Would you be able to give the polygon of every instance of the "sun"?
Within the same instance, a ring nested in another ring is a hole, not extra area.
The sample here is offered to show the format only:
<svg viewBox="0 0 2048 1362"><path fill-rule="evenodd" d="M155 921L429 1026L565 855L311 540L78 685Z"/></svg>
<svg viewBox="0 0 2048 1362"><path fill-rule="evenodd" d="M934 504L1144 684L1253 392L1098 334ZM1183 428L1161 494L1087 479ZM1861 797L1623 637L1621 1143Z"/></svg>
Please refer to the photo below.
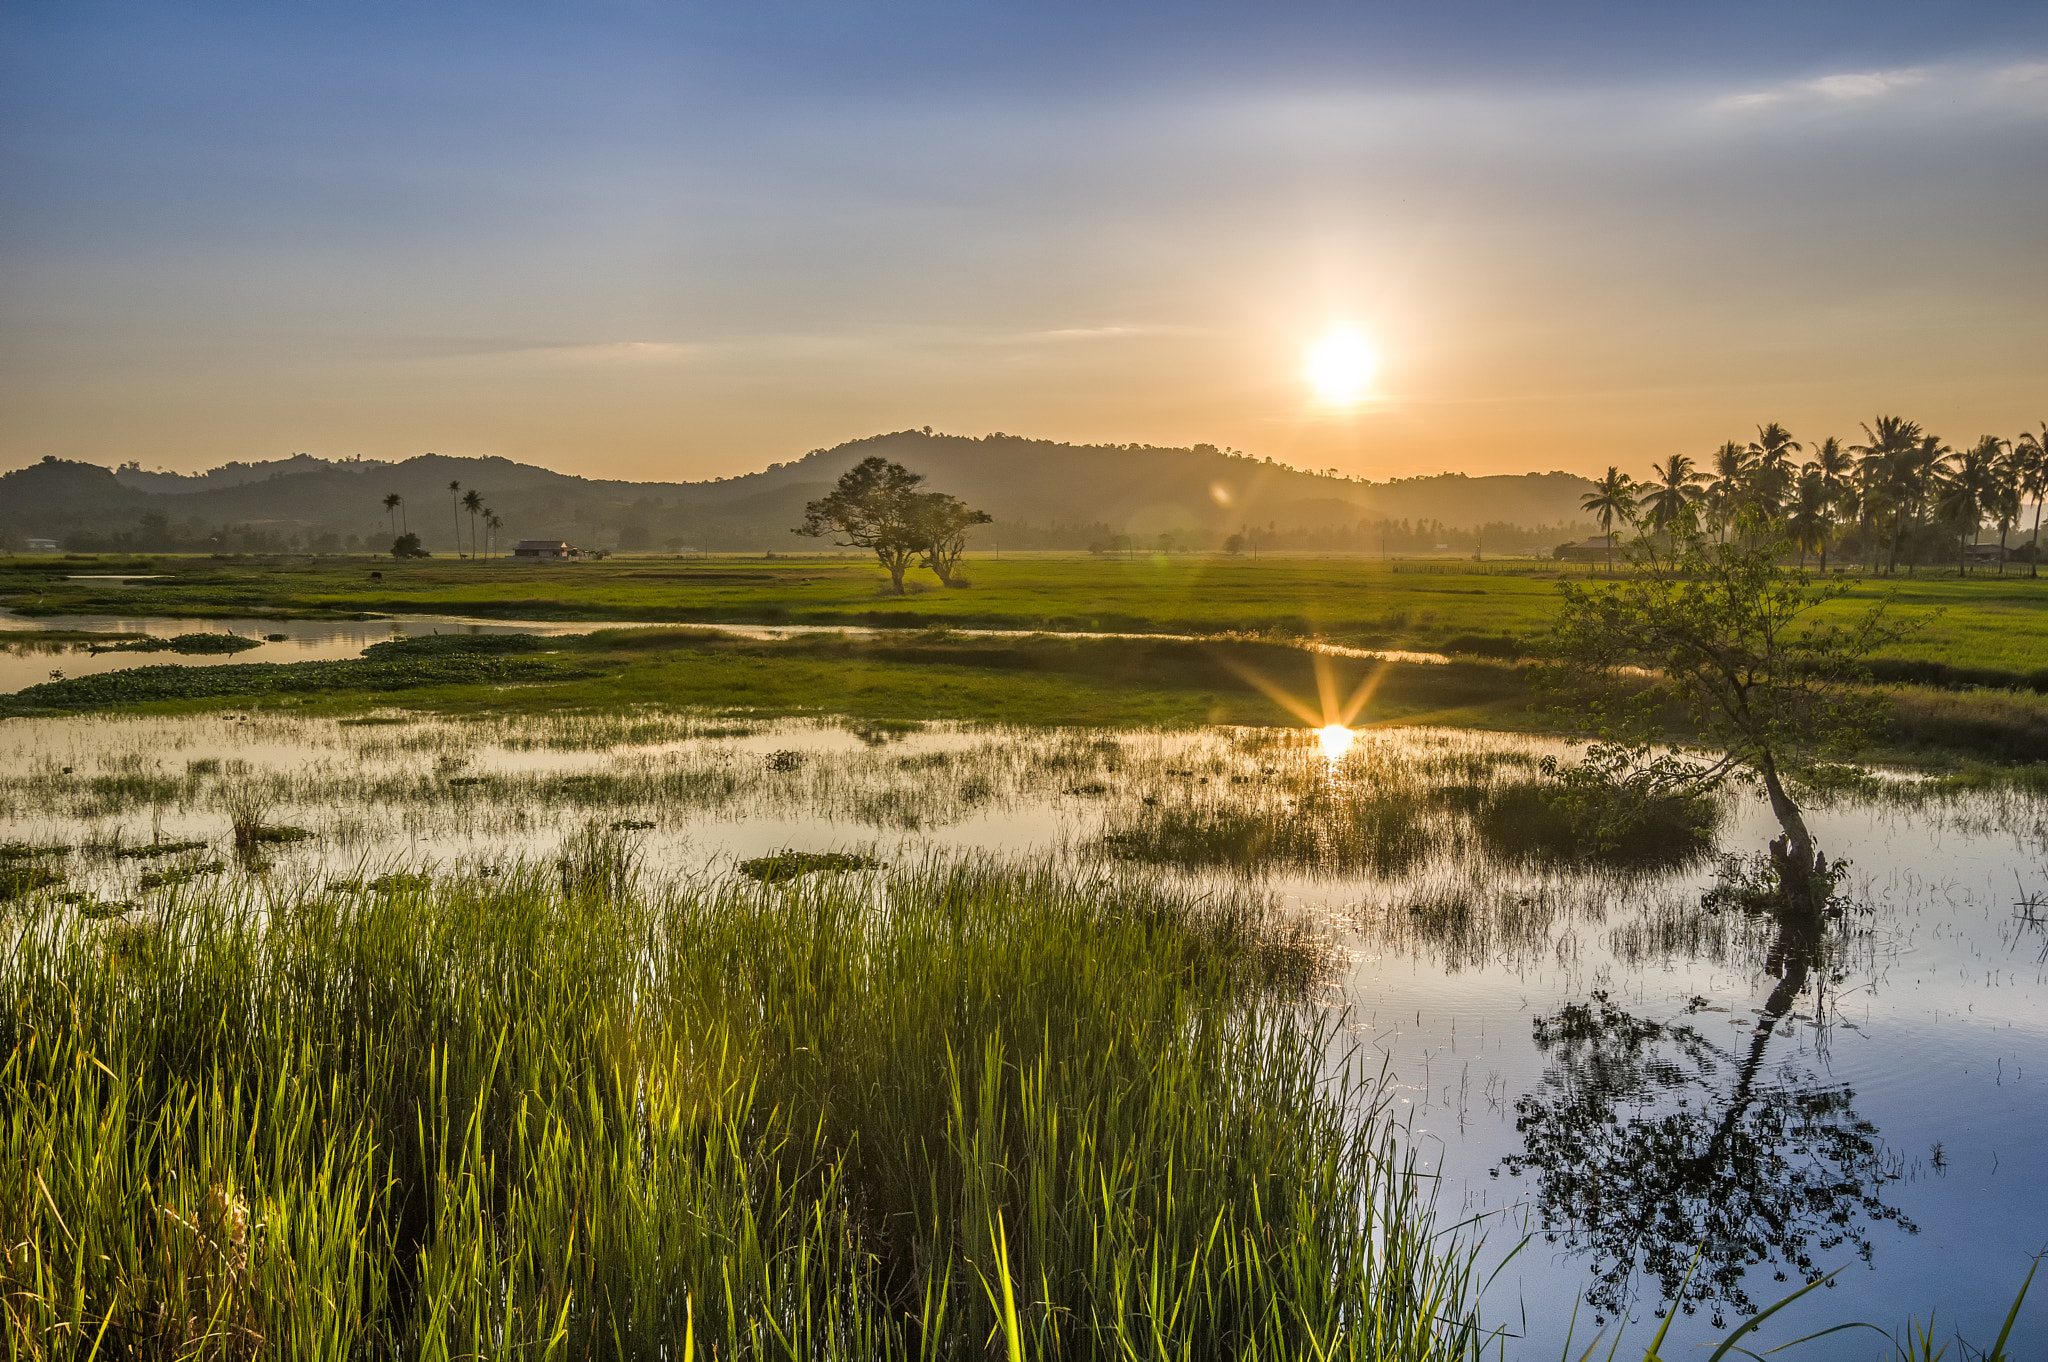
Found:
<svg viewBox="0 0 2048 1362"><path fill-rule="evenodd" d="M1333 763L1341 760L1350 750L1356 738L1355 731L1341 724L1332 724L1317 730L1316 736L1324 758Z"/></svg>
<svg viewBox="0 0 2048 1362"><path fill-rule="evenodd" d="M1377 367L1377 358L1368 342L1355 331L1338 326L1310 347L1306 369L1307 376L1320 402L1327 406L1348 407L1356 405L1366 396Z"/></svg>

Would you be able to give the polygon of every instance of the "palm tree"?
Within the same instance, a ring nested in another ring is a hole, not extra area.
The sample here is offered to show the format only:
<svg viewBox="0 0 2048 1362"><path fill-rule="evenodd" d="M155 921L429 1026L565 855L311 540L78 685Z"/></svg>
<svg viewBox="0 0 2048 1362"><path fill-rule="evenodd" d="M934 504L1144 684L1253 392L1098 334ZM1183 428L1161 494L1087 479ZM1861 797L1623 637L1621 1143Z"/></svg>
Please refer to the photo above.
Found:
<svg viewBox="0 0 2048 1362"><path fill-rule="evenodd" d="M1953 468L1933 476L1936 513L1959 537L1958 562L1959 576L1967 575L1967 552L1980 536L1982 524L1994 487L1995 462L2002 443L1994 437L1987 438L1958 455Z"/></svg>
<svg viewBox="0 0 2048 1362"><path fill-rule="evenodd" d="M1690 457L1681 453L1672 455L1663 466L1652 464L1653 479L1647 484L1638 505L1647 514L1651 528L1659 530L1668 529L1690 513L1703 494L1698 484L1703 480Z"/></svg>
<svg viewBox="0 0 2048 1362"><path fill-rule="evenodd" d="M1853 479L1853 459L1836 437L1829 436L1815 449L1815 458L1809 466L1819 474L1826 499L1825 508L1831 532L1836 524L1854 518L1860 510L1858 497ZM1827 541L1824 537L1820 551L1820 571L1826 572Z"/></svg>
<svg viewBox="0 0 2048 1362"><path fill-rule="evenodd" d="M457 496L460 490L460 482L452 479L447 486L451 496L451 516L455 529L455 547L459 557L461 546L460 523L460 515Z"/></svg>
<svg viewBox="0 0 2048 1362"><path fill-rule="evenodd" d="M394 492L385 496L383 504L389 516L402 516L403 512L404 500L400 495ZM398 525L394 522L393 529L395 534L399 533Z"/></svg>
<svg viewBox="0 0 2048 1362"><path fill-rule="evenodd" d="M2012 457L2019 474L2018 482L2022 495L2036 502L2030 559L2030 577L2038 577L2040 523L2043 499L2048 496L2048 423L2043 423L2040 433L2026 432L2015 442Z"/></svg>
<svg viewBox="0 0 2048 1362"><path fill-rule="evenodd" d="M1726 441L1713 455L1714 468L1712 478L1706 489L1706 501L1719 538L1724 534L1727 525L1733 518L1747 487L1750 473L1750 459L1744 448L1733 441Z"/></svg>
<svg viewBox="0 0 2048 1362"><path fill-rule="evenodd" d="M1817 464L1809 463L1801 471L1793 490L1786 526L1799 552L1799 565L1802 570L1807 552L1815 549L1820 555L1820 570L1824 575L1826 546L1832 525L1828 491L1825 478Z"/></svg>
<svg viewBox="0 0 2048 1362"><path fill-rule="evenodd" d="M1985 509L1999 530L1999 576L2004 576L2008 535L2019 519L2021 510L2020 467L2012 455L2010 443L1995 436L1981 436L1977 450L1987 456L1989 469Z"/></svg>
<svg viewBox="0 0 2048 1362"><path fill-rule="evenodd" d="M481 495L474 488L462 497L461 506L470 513L471 525L471 550L473 555L477 553L476 518L484 510Z"/></svg>
<svg viewBox="0 0 2048 1362"><path fill-rule="evenodd" d="M1804 449L1780 423L1772 422L1758 429L1758 439L1749 443L1744 452L1749 457L1751 468L1748 488L1751 499L1765 518L1776 518L1793 483L1794 477L1789 455Z"/></svg>
<svg viewBox="0 0 2048 1362"><path fill-rule="evenodd" d="M1857 470L1865 512L1874 516L1880 513L1889 514L1893 523L1887 572L1895 572L1907 511L1924 488L1915 488L1916 452L1924 436L1918 424L1903 418L1882 415L1863 427L1868 443L1851 447L1851 452L1860 456Z"/></svg>
<svg viewBox="0 0 2048 1362"><path fill-rule="evenodd" d="M1599 517L1606 539L1606 553L1611 575L1613 566L1613 523L1617 516L1626 521L1633 519L1636 507L1634 482L1614 466L1609 466L1604 477L1595 483L1595 490L1582 496L1582 508Z"/></svg>
<svg viewBox="0 0 2048 1362"><path fill-rule="evenodd" d="M495 532L502 527L502 520L487 508L484 513L486 530L486 556L488 557L495 538Z"/></svg>

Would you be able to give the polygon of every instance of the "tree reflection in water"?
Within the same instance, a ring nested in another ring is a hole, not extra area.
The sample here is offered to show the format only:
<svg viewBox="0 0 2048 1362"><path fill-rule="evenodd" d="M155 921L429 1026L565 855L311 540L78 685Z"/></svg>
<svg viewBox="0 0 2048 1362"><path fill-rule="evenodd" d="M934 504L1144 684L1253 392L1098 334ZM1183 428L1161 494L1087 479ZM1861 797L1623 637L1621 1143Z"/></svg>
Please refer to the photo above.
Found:
<svg viewBox="0 0 2048 1362"><path fill-rule="evenodd" d="M1765 970L1777 980L1746 1047L1718 1045L1690 1023L1649 1021L1616 1007L1603 992L1534 1023L1535 1041L1552 1063L1537 1091L1516 1103L1525 1152L1502 1160L1509 1172L1537 1174L1535 1207L1548 1239L1592 1257L1593 1281L1586 1299L1604 1314L1624 1311L1637 1267L1656 1277L1664 1296L1689 1314L1707 1305L1717 1326L1725 1325L1725 1309L1749 1314L1758 1308L1743 1286L1749 1269L1775 1264L1777 1280L1824 1276L1817 1256L1846 1246L1868 1260L1871 1224L1889 1221L1911 1234L1917 1227L1877 1195L1886 1175L1878 1129L1853 1110L1854 1091L1787 1064L1765 1065L1771 1040L1822 963L1833 876L1821 860L1821 891L1804 876L1785 877L1782 850L1774 845L1776 888L1763 892L1759 880L1709 896L1775 919Z"/></svg>

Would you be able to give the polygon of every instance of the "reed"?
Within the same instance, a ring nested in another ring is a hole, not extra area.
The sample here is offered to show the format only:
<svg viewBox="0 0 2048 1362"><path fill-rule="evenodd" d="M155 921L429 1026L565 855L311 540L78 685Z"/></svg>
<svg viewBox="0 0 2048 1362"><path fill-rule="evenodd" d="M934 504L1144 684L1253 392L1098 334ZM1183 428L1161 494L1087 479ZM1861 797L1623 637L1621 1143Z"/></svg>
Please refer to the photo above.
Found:
<svg viewBox="0 0 2048 1362"><path fill-rule="evenodd" d="M95 923L54 911L18 922L0 968L0 1323L10 1357L981 1357L1462 1357L1480 1346L1467 1257L1433 1227L1355 1073L1330 1074L1328 1026L1299 1005L1316 960L1247 899L1202 902L1145 881L971 862L785 882L647 885L595 829L574 866L402 885L380 895L192 885L155 921Z"/></svg>

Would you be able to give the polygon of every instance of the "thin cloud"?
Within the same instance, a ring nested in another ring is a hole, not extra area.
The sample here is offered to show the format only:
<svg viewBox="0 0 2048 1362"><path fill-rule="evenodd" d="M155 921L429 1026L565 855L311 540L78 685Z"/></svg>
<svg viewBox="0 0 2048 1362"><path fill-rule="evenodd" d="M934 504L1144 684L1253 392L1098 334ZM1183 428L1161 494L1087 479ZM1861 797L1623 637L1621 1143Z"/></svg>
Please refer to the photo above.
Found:
<svg viewBox="0 0 2048 1362"><path fill-rule="evenodd" d="M1726 107L1742 109L1764 107L1796 102L1845 103L1878 99L1928 84L1933 74L1926 68L1915 67L1889 70L1837 73L1728 97L1720 102Z"/></svg>

